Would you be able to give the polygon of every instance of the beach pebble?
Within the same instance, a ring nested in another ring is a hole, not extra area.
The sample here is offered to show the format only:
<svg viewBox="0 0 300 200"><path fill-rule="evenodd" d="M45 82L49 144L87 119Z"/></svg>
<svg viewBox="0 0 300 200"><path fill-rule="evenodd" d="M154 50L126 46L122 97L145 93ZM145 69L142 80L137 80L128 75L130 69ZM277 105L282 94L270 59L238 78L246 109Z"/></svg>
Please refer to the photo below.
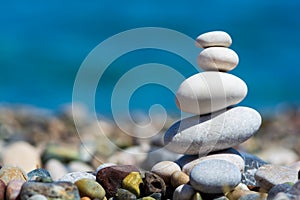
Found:
<svg viewBox="0 0 300 200"><path fill-rule="evenodd" d="M181 185L186 184L189 182L189 176L185 173L181 171L174 171L176 172L172 173L170 180L171 180L171 185L175 188L176 188Z"/></svg>
<svg viewBox="0 0 300 200"><path fill-rule="evenodd" d="M298 171L300 171L300 161L296 161L298 162L291 163L287 166Z"/></svg>
<svg viewBox="0 0 300 200"><path fill-rule="evenodd" d="M21 190L22 185L26 182L25 181L15 180L11 181L10 181L7 186L6 191L6 200L16 200Z"/></svg>
<svg viewBox="0 0 300 200"><path fill-rule="evenodd" d="M201 192L210 193L222 193L225 186L229 189L234 187L240 183L241 178L241 174L239 168L235 165L227 161L214 159L215 160L207 160L200 163L193 168L190 174L190 183L194 189Z"/></svg>
<svg viewBox="0 0 300 200"><path fill-rule="evenodd" d="M50 159L56 159L62 162L67 162L75 160L79 160L80 157L79 150L76 146L66 146L52 145L48 145L45 150L42 156L43 161L45 162Z"/></svg>
<svg viewBox="0 0 300 200"><path fill-rule="evenodd" d="M216 159L225 160L231 163L236 165L240 170L241 172L244 170L245 164L243 159L241 156L233 154L221 153L219 154L213 154L199 158L190 162L183 166L182 171L189 175L194 166L206 160Z"/></svg>
<svg viewBox="0 0 300 200"><path fill-rule="evenodd" d="M239 153L243 156L245 163L245 168L243 173L242 174L242 180L241 182L249 186L256 187L258 186L255 179L255 173L259 167L260 167L267 164L268 163L264 161L256 156L253 155L245 152L241 152Z"/></svg>
<svg viewBox="0 0 300 200"><path fill-rule="evenodd" d="M238 200L266 200L267 198L267 194L265 193L261 193L255 192L257 193L247 194L245 195L240 197Z"/></svg>
<svg viewBox="0 0 300 200"><path fill-rule="evenodd" d="M174 191L173 196L173 200L190 200L193 196L195 193L195 191L192 186L185 184L178 186Z"/></svg>
<svg viewBox="0 0 300 200"><path fill-rule="evenodd" d="M121 188L117 190L116 197L117 200L133 200L137 199L135 195L129 191Z"/></svg>
<svg viewBox="0 0 300 200"><path fill-rule="evenodd" d="M246 107L234 107L224 112L224 111L213 114L213 116L210 115L189 117L177 122L170 127L165 134L164 139L166 145L165 148L173 152L189 154L199 154L203 155L213 151L224 149L238 145L253 136L259 128L261 124L261 117L259 113L253 109Z"/></svg>
<svg viewBox="0 0 300 200"><path fill-rule="evenodd" d="M27 182L23 184L20 194L20 200L26 200L32 196L38 194L44 195L46 198L50 199L54 197L56 198L54 199L74 200L78 200L80 199L79 192L76 186L73 184L69 182L55 182L51 183L31 182Z"/></svg>
<svg viewBox="0 0 300 200"><path fill-rule="evenodd" d="M159 194L165 195L166 191L166 185L163 179L159 176L154 173L146 171L145 173L144 184L144 191L145 195L151 195L153 193L161 193Z"/></svg>
<svg viewBox="0 0 300 200"><path fill-rule="evenodd" d="M300 180L298 180L287 193L287 194L295 199L298 199L296 200L300 199Z"/></svg>
<svg viewBox="0 0 300 200"><path fill-rule="evenodd" d="M288 196L288 195L282 192L278 193L272 200L291 200Z"/></svg>
<svg viewBox="0 0 300 200"><path fill-rule="evenodd" d="M101 185L93 179L84 178L75 182L75 184L77 187L79 191L81 197L85 197L86 196L92 199L103 199L105 195L105 191Z"/></svg>
<svg viewBox="0 0 300 200"><path fill-rule="evenodd" d="M281 147L275 146L277 147L273 146L275 147L271 147L262 151L258 154L257 155L264 160L270 163L277 165L284 165L296 162L298 160L298 156L293 150Z"/></svg>
<svg viewBox="0 0 300 200"><path fill-rule="evenodd" d="M181 171L181 169L175 162L171 161L162 161L156 164L152 167L151 172L152 172L160 176L164 180L166 184L168 184L170 183L171 175L176 171Z"/></svg>
<svg viewBox="0 0 300 200"><path fill-rule="evenodd" d="M95 170L92 167L85 163L80 161L73 161L68 164L68 168L70 172L74 172L78 171L81 172L79 171L84 172L82 171L91 172Z"/></svg>
<svg viewBox="0 0 300 200"><path fill-rule="evenodd" d="M269 200L273 200L277 194L281 192L286 193L292 188L292 185L287 183L282 183L284 184L280 184L276 185L269 190L267 199Z"/></svg>
<svg viewBox="0 0 300 200"><path fill-rule="evenodd" d="M210 31L212 32L207 32L202 34L197 37L196 41L196 45L201 48L204 48L217 46L224 47L228 47L232 44L232 40L229 34L223 31Z"/></svg>
<svg viewBox="0 0 300 200"><path fill-rule="evenodd" d="M100 165L96 168L95 173L96 174L102 169L106 167L112 166L116 166L116 164L114 163L104 163Z"/></svg>
<svg viewBox="0 0 300 200"><path fill-rule="evenodd" d="M27 199L28 200L49 200L43 195L38 194L34 195Z"/></svg>
<svg viewBox="0 0 300 200"><path fill-rule="evenodd" d="M132 165L119 165L115 166L112 166L106 167L97 172L96 178L97 182L105 189L107 198L108 197L111 197L115 195L116 194L118 189L121 188L123 179L129 174L132 172L139 172L138 168Z"/></svg>
<svg viewBox="0 0 300 200"><path fill-rule="evenodd" d="M39 169L35 169L31 171L27 174L28 178L29 181L33 181L40 180L42 178L48 178L50 180L52 179L50 174L47 170L42 168L37 168Z"/></svg>
<svg viewBox="0 0 300 200"><path fill-rule="evenodd" d="M127 190L131 192L137 196L135 197L139 197L141 193L140 188L144 187L143 186L143 182L141 174L138 172L132 172L129 174L123 179L122 184L122 188Z"/></svg>
<svg viewBox="0 0 300 200"><path fill-rule="evenodd" d="M96 176L91 173L87 172L71 172L69 173L68 173L63 176L59 179L57 180L60 181L69 182L74 183L79 180L85 178L89 179L96 180Z"/></svg>
<svg viewBox="0 0 300 200"><path fill-rule="evenodd" d="M27 181L28 178L26 172L25 174L24 170L18 167L10 166L3 166L0 170L0 179L7 185L10 181L14 180Z"/></svg>
<svg viewBox="0 0 300 200"><path fill-rule="evenodd" d="M179 87L176 94L176 104L178 108L184 112L191 113L199 115L211 113L216 111L221 110L233 105L237 104L243 100L246 96L248 91L246 83L242 80L234 75L222 72L202 72L194 75L183 81Z"/></svg>
<svg viewBox="0 0 300 200"><path fill-rule="evenodd" d="M238 64L239 62L239 58L235 51L232 50L224 47L210 47L201 51L198 57L198 66L202 69L206 71L221 71L225 72L233 70Z"/></svg>
<svg viewBox="0 0 300 200"><path fill-rule="evenodd" d="M40 156L36 148L28 143L27 142L19 141L21 142L16 142L11 144L5 148L2 154L3 165L19 166L20 167L26 172L28 172L39 167L41 167L41 161Z"/></svg>
<svg viewBox="0 0 300 200"><path fill-rule="evenodd" d="M255 174L255 178L259 186L266 191L269 191L273 186L284 183L289 182L295 183L298 179L298 171L295 170L287 167L280 166L269 164L262 166L257 170Z"/></svg>
<svg viewBox="0 0 300 200"><path fill-rule="evenodd" d="M67 169L66 169L65 165L58 160L54 159L49 159L45 164L45 169L48 170L53 180L55 180L55 181L59 179L68 173Z"/></svg>
<svg viewBox="0 0 300 200"><path fill-rule="evenodd" d="M6 199L5 198L5 194L6 186L5 182L0 179L0 200Z"/></svg>

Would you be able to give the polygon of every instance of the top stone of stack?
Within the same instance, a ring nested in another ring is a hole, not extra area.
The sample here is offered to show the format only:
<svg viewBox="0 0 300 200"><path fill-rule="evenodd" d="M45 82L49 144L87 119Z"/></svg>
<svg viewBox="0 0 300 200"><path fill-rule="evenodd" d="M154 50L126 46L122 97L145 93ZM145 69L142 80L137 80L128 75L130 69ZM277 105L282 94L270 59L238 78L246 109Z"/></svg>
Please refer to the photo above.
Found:
<svg viewBox="0 0 300 200"><path fill-rule="evenodd" d="M196 42L196 46L201 47L199 48L217 47L228 47L232 44L232 40L229 34L223 31L212 31L210 32L204 33L197 37Z"/></svg>

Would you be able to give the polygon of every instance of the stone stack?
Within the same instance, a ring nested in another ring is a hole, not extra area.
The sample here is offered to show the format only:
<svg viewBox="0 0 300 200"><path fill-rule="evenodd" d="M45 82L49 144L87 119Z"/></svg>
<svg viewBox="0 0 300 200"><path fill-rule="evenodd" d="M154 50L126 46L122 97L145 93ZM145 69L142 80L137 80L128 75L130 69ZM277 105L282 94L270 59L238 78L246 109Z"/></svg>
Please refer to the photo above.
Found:
<svg viewBox="0 0 300 200"><path fill-rule="evenodd" d="M232 50L228 48L232 43L231 37L226 33L222 31L214 31L200 35L196 41L197 46L205 49L199 54L198 61L198 65L205 71L194 75L185 80L180 86L176 94L176 103L179 109L184 112L190 113L196 115L181 120L172 125L167 131L164 136L165 147L169 150L181 154L186 154L176 162L182 167L182 171L190 176L190 184L194 190L211 194L222 193L226 190L230 190L236 186L241 182L241 174L244 169L245 163L242 157L233 147L244 142L256 133L261 124L261 117L259 113L251 108L240 106L234 106L243 100L247 93L247 85L239 78L226 72L234 69L238 65L239 59L237 54Z"/></svg>

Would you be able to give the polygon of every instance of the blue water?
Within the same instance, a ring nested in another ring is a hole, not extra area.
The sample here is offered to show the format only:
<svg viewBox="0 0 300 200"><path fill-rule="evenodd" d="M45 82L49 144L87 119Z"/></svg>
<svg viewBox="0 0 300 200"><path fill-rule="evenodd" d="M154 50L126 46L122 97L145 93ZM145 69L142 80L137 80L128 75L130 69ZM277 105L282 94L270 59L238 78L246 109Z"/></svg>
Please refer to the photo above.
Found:
<svg viewBox="0 0 300 200"><path fill-rule="evenodd" d="M249 1L212 1L155 1L89 1L85 3L81 1L67 0L63 1L55 0L45 2L30 0L26 1L1 1L0 10L0 102L30 104L51 109L57 109L63 104L71 102L73 85L78 69L85 58L99 43L120 32L134 28L143 27L162 27L176 30L195 39L199 34L212 30L224 30L230 33L233 39L232 48L239 54L240 62L238 66L232 73L240 77L247 83L249 90L248 96L241 104L251 106L261 111L273 108L282 103L292 103L299 104L300 66L300 2L295 0L275 1L263 1L259 0ZM103 115L111 116L111 97L114 86L120 77L128 71L138 65L155 62L170 66L187 77L197 72L190 64L172 53L155 50L147 50L132 52L121 56L107 69L96 94L96 110ZM147 111L152 104L162 104L170 113L178 111L174 102L174 93L161 86L153 84L140 87L131 97L129 105L130 110L138 110ZM168 74L140 74L137 78L145 76L156 76L162 79L169 79ZM118 93L126 95L126 86ZM122 48L121 43L110 48ZM124 112L120 107L120 113Z"/></svg>

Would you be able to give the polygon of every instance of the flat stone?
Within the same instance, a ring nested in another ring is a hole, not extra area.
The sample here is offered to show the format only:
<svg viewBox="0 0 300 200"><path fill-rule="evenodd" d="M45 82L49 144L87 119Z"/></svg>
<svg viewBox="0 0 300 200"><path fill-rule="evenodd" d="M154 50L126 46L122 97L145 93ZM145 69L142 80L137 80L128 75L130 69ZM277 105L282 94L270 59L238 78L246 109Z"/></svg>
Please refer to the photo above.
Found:
<svg viewBox="0 0 300 200"><path fill-rule="evenodd" d="M286 193L292 188L292 185L287 183L282 183L284 184L280 184L276 185L269 190L267 199L269 200L273 200L277 194L281 192Z"/></svg>
<svg viewBox="0 0 300 200"><path fill-rule="evenodd" d="M243 159L241 156L233 154L221 153L219 154L213 154L199 158L183 166L182 171L187 174L189 175L194 166L195 166L200 163L206 160L216 159L225 160L231 163L236 165L240 170L241 172L244 171L245 164Z"/></svg>
<svg viewBox="0 0 300 200"><path fill-rule="evenodd" d="M248 89L246 83L242 80L234 75L222 72L215 72L211 71L209 72L202 72L194 75L183 81L180 86L176 94L176 104L179 109L184 112L200 115L211 113L220 110L224 109L230 106L235 105L242 101L246 97Z"/></svg>
<svg viewBox="0 0 300 200"><path fill-rule="evenodd" d="M41 167L41 161L40 156L36 148L28 143L27 142L19 141L21 142L16 142L12 144L11 144L5 148L2 154L3 165L19 166L20 167L26 172L28 172L39 167Z"/></svg>
<svg viewBox="0 0 300 200"><path fill-rule="evenodd" d="M200 163L193 168L190 174L190 183L194 189L201 192L210 193L222 193L225 188L229 189L228 190L233 188L240 183L241 178L241 174L239 168L235 165L227 161L223 160L213 159L215 160L207 160Z"/></svg>
<svg viewBox="0 0 300 200"><path fill-rule="evenodd" d="M49 199L62 200L80 200L80 197L79 192L76 186L76 185L73 184L69 182L55 182L51 183L31 182L27 182L23 184L20 194L20 199L22 200L26 200L35 195L38 194L44 195L45 197Z"/></svg>
<svg viewBox="0 0 300 200"><path fill-rule="evenodd" d="M193 197L196 192L193 188L192 186L185 184L178 186L174 191L173 196L173 200L189 200Z"/></svg>
<svg viewBox="0 0 300 200"><path fill-rule="evenodd" d="M296 162L298 159L298 155L292 150L287 148L275 146L272 147L262 151L258 154L257 155L264 160L275 165L285 165Z"/></svg>
<svg viewBox="0 0 300 200"><path fill-rule="evenodd" d="M123 179L129 174L132 172L139 172L139 169L132 165L119 165L115 166L112 166L106 167L97 172L96 178L97 182L104 188L106 192L106 196L111 197L115 196L115 195L120 187L121 189Z"/></svg>
<svg viewBox="0 0 300 200"><path fill-rule="evenodd" d="M0 170L0 179L7 185L10 181L14 180L27 181L28 178L26 173L21 168L12 166L3 166Z"/></svg>
<svg viewBox="0 0 300 200"><path fill-rule="evenodd" d="M265 193L261 193L255 192L257 193L247 194L239 198L239 200L266 200L267 198L267 194Z"/></svg>
<svg viewBox="0 0 300 200"><path fill-rule="evenodd" d="M242 174L242 180L241 182L248 186L255 187L257 187L258 186L255 179L255 173L259 167L268 164L268 163L259 158L258 157L248 153L244 152L240 152L240 153L243 157L245 162L245 168L243 173Z"/></svg>
<svg viewBox="0 0 300 200"><path fill-rule="evenodd" d="M222 111L211 115L199 116L190 117L177 122L168 129L164 137L165 144L165 148L171 151L178 153L191 154L191 155L196 154L204 155L212 151L216 151L238 145L253 136L259 128L261 124L261 117L259 113L253 109L246 107L235 107L226 111Z"/></svg>
<svg viewBox="0 0 300 200"><path fill-rule="evenodd" d="M259 186L263 189L267 191L269 191L273 186L284 183L289 182L295 183L298 179L298 171L295 170L287 167L280 166L269 164L262 166L257 170L255 174L255 178Z"/></svg>
<svg viewBox="0 0 300 200"><path fill-rule="evenodd" d="M211 48L207 48L200 52L199 56L198 57L198 66L202 69L206 71L220 71L227 72L232 70L237 66L239 62L239 58L235 51L232 50L224 47L209 47Z"/></svg>
<svg viewBox="0 0 300 200"><path fill-rule="evenodd" d="M96 176L91 173L87 172L70 172L72 173L68 173L59 179L58 181L67 182L75 183L77 181L81 179L87 178L88 179L96 180Z"/></svg>
<svg viewBox="0 0 300 200"><path fill-rule="evenodd" d="M179 171L181 171L181 169L175 162L171 161L162 161L156 164L152 167L151 172L152 172L160 176L164 180L166 184L169 184L170 182L171 176L174 172Z"/></svg>
<svg viewBox="0 0 300 200"><path fill-rule="evenodd" d="M103 199L105 196L105 191L101 185L93 179L84 178L75 182L75 184L77 187L79 191L81 197L85 197L84 196L88 197L92 199Z"/></svg>
<svg viewBox="0 0 300 200"><path fill-rule="evenodd" d="M196 41L196 45L201 48L213 47L215 46L224 47L228 47L232 44L232 40L229 34L223 31L210 31L212 32L207 32L202 34L197 37Z"/></svg>
<svg viewBox="0 0 300 200"><path fill-rule="evenodd" d="M21 190L22 185L26 182L25 181L15 180L11 181L10 181L7 186L6 191L6 200L16 200Z"/></svg>

